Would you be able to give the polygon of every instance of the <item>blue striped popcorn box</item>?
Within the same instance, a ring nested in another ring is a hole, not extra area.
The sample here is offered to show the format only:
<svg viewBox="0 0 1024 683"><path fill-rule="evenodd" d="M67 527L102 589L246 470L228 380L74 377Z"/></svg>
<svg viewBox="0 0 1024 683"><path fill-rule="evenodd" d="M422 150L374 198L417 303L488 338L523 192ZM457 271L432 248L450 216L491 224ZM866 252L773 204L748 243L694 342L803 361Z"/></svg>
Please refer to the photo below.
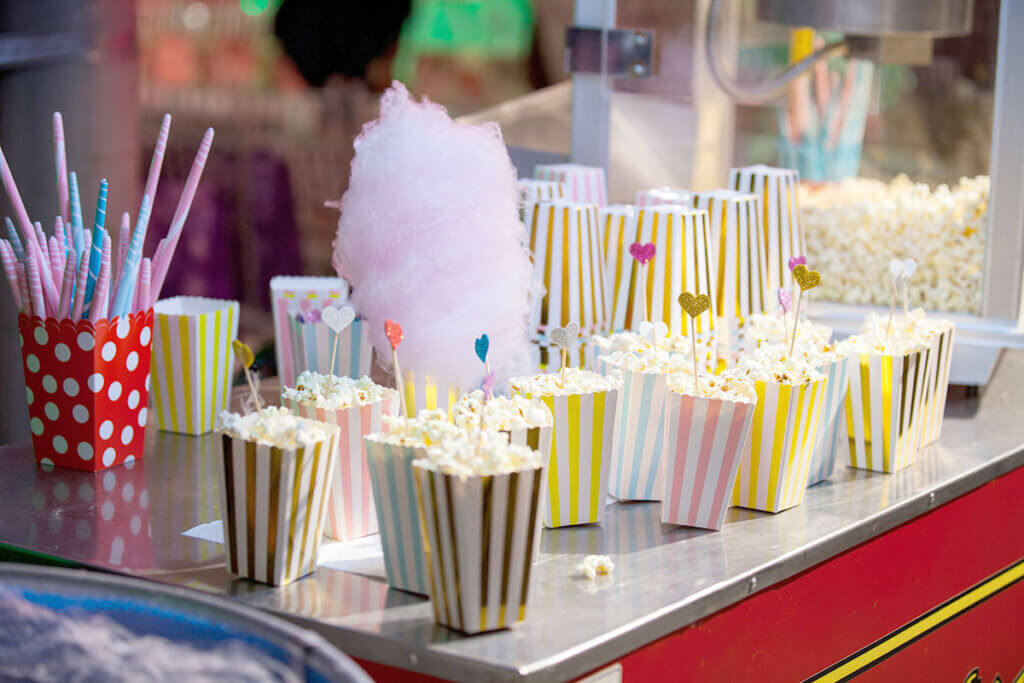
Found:
<svg viewBox="0 0 1024 683"><path fill-rule="evenodd" d="M665 449L664 412L668 396L667 375L653 372L642 372L624 368L622 372L623 381L615 417L609 478L609 493L621 500L662 500L664 488L664 453Z"/></svg>
<svg viewBox="0 0 1024 683"><path fill-rule="evenodd" d="M358 317L338 335L321 321L318 310L316 314L298 312L288 314L288 328L294 373L296 377L305 370L356 378L369 375L374 352L369 337L369 323ZM333 368L330 365L336 336L339 340Z"/></svg>
<svg viewBox="0 0 1024 683"><path fill-rule="evenodd" d="M847 444L843 441L840 449L840 424L842 420L842 409L849 386L849 373L852 366L852 355L844 355L820 368L821 372L827 376L827 383L823 400L822 414L819 424L819 432L811 461L807 485L810 486L829 479L834 472L840 451L846 448Z"/></svg>

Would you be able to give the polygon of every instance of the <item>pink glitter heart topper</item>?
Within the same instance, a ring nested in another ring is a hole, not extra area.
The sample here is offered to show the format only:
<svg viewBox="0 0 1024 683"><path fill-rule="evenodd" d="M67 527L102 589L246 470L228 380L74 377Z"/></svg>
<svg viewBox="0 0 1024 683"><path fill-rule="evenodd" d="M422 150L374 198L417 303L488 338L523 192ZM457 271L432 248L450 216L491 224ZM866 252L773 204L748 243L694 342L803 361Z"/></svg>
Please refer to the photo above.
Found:
<svg viewBox="0 0 1024 683"><path fill-rule="evenodd" d="M629 247L629 252L634 259L642 265L644 265L654 257L656 252L656 248L654 243L644 243L634 242Z"/></svg>
<svg viewBox="0 0 1024 683"><path fill-rule="evenodd" d="M801 255L799 256L790 257L788 261L788 268L792 271L799 265L806 265L807 261L806 256Z"/></svg>
<svg viewBox="0 0 1024 683"><path fill-rule="evenodd" d="M792 293L788 290L784 288L778 288L778 300L784 314L790 310L792 303Z"/></svg>

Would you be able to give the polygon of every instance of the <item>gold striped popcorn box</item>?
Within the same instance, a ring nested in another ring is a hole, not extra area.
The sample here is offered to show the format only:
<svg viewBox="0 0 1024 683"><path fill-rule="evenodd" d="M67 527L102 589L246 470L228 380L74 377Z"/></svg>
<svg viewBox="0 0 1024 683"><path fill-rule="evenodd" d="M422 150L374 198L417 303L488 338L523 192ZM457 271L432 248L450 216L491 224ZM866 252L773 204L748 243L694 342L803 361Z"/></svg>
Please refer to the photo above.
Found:
<svg viewBox="0 0 1024 683"><path fill-rule="evenodd" d="M320 320L320 310L288 314L288 324L293 367L296 377L303 371L308 370L326 374L358 378L370 374L373 349L369 337L369 324L361 318L356 318L338 335ZM336 336L338 340L337 354L333 353ZM330 368L332 353L334 357L334 366Z"/></svg>
<svg viewBox="0 0 1024 683"><path fill-rule="evenodd" d="M535 396L517 390L513 380L513 391L531 398L541 398L554 415L553 437L547 469L547 495L542 506L544 526L550 528L603 522L614 425L619 389L556 396L542 395Z"/></svg>
<svg viewBox="0 0 1024 683"><path fill-rule="evenodd" d="M388 444L385 433L376 433L364 438L367 465L379 529L387 583L394 588L422 595L429 595L429 571L426 563L420 517L416 507L413 461L426 456L426 448Z"/></svg>
<svg viewBox="0 0 1024 683"><path fill-rule="evenodd" d="M695 294L706 294L715 302L717 297L715 255L712 248L707 211L669 205L642 208L638 211L636 241L656 244L656 256L644 267L632 258L625 265L614 301L611 331L637 330L644 319L643 297L646 290L648 318L652 322L661 321L667 325L671 336L689 337L691 330L690 320L678 303L678 296L685 291ZM715 343L715 314L712 308L696 317L697 343L711 350L708 366L713 372L717 366L717 347Z"/></svg>
<svg viewBox="0 0 1024 683"><path fill-rule="evenodd" d="M540 452L542 463L549 463L553 438L553 426L548 426L523 428L512 430L505 430L509 435L509 444L514 445L519 445L528 447L532 450ZM542 517L537 516L537 527L533 549L535 558L539 556L540 548ZM540 496L542 501L547 499L547 480L542 477L541 492Z"/></svg>
<svg viewBox="0 0 1024 683"><path fill-rule="evenodd" d="M608 492L620 500L661 500L664 489L664 462L665 452L664 413L668 396L667 375L653 372L641 372L623 368L622 373L623 382L618 402L613 433Z"/></svg>
<svg viewBox="0 0 1024 683"><path fill-rule="evenodd" d="M644 207L669 204L683 206L692 206L693 195L687 190L664 186L637 191L635 199L635 204L639 207Z"/></svg>
<svg viewBox="0 0 1024 683"><path fill-rule="evenodd" d="M754 165L730 170L729 189L756 194L761 199L757 223L762 229L768 277L768 291L773 292L780 287L791 289L794 283L788 264L789 257L806 254L801 223L798 196L799 174L796 170Z"/></svg>
<svg viewBox="0 0 1024 683"><path fill-rule="evenodd" d="M631 244L636 241L637 217L636 206L619 204L599 208L599 224L604 263L605 298L606 306L609 311L614 310L614 301L622 279L632 258L628 251Z"/></svg>
<svg viewBox="0 0 1024 683"><path fill-rule="evenodd" d="M828 381L825 392L822 417L819 423L819 432L812 458L807 485L811 486L831 478L839 459L840 451L844 451L847 445L845 439L839 439L840 424L844 422L843 407L849 386L850 370L853 365L853 355L844 355L818 369L826 376Z"/></svg>
<svg viewBox="0 0 1024 683"><path fill-rule="evenodd" d="M270 280L270 294L275 336L275 357L279 379L283 385L293 385L298 373L294 365L294 356L289 329L289 314L303 313L313 310L321 310L326 306L342 306L348 301L349 286L344 279L332 277L277 276Z"/></svg>
<svg viewBox="0 0 1024 683"><path fill-rule="evenodd" d="M753 314L765 312L774 298L769 292L765 252L758 220L760 202L757 195L729 190L715 190L694 193L694 208L706 210L709 215L713 262L717 264L715 310L718 317L727 319L731 331L735 334L742 322Z"/></svg>
<svg viewBox="0 0 1024 683"><path fill-rule="evenodd" d="M464 477L432 470L416 465L414 469L418 502L430 579L430 594L435 620L438 624L470 634L507 628L525 619L531 567L535 553L535 537L539 530L536 522L541 499L543 468L501 474Z"/></svg>
<svg viewBox="0 0 1024 683"><path fill-rule="evenodd" d="M383 416L399 414L399 396L396 390L386 389L383 398L370 404L329 410L282 397L281 403L294 413L310 419L337 425L340 431L337 446L338 465L330 485L326 528L325 533L328 537L344 541L356 539L379 531L375 512L364 443L364 436L383 431Z"/></svg>
<svg viewBox="0 0 1024 683"><path fill-rule="evenodd" d="M540 366L547 368L550 354L545 335L551 330L574 323L579 325L583 338L606 327L608 316L605 299L606 283L597 205L558 200L526 204L524 215L529 231L535 278L544 285L544 295L538 296L530 318L539 346Z"/></svg>
<svg viewBox="0 0 1024 683"><path fill-rule="evenodd" d="M565 187L562 182L551 180L543 180L523 178L518 178L516 184L520 199L521 204L536 201L545 200L562 199L566 197Z"/></svg>
<svg viewBox="0 0 1024 683"><path fill-rule="evenodd" d="M329 438L309 446L290 449L281 449L222 434L222 452L217 464L222 483L221 508L224 513L224 530L228 570L231 574L272 585L284 585L315 571L327 513L330 484L337 465L338 428L331 425Z"/></svg>
<svg viewBox="0 0 1024 683"><path fill-rule="evenodd" d="M949 377L952 360L955 328L952 322L938 321L938 330L933 339L931 347L933 361L935 365L925 398L923 438L923 445L927 445L938 440L940 436L949 383Z"/></svg>
<svg viewBox="0 0 1024 683"><path fill-rule="evenodd" d="M664 418L665 457L664 492L661 498L661 522L717 530L722 527L731 492L735 485L740 463L749 446L756 406L754 402L703 398L669 391Z"/></svg>
<svg viewBox="0 0 1024 683"><path fill-rule="evenodd" d="M184 296L158 301L154 307L154 345L152 357L152 398L159 430L200 436L213 430L216 416L230 404L233 361L232 341L238 336L239 302Z"/></svg>
<svg viewBox="0 0 1024 683"><path fill-rule="evenodd" d="M593 203L601 206L607 204L607 186L604 168L566 163L564 164L542 164L535 167L534 175L536 179L559 182L564 185L567 198L572 201L577 202Z"/></svg>
<svg viewBox="0 0 1024 683"><path fill-rule="evenodd" d="M929 347L902 355L854 354L844 409L851 467L889 473L897 472L913 463L923 444L928 387L934 380L935 365L933 348Z"/></svg>
<svg viewBox="0 0 1024 683"><path fill-rule="evenodd" d="M757 402L754 413L750 444L740 462L739 472L733 490L731 505L775 513L801 504L805 491L828 379L823 377L818 380L797 385L755 381Z"/></svg>
<svg viewBox="0 0 1024 683"><path fill-rule="evenodd" d="M417 372L413 370L404 370L403 375L403 385L406 401L406 406L409 418L416 417L419 410L440 410L446 413L451 421L452 412L462 393L456 382L441 380L431 375Z"/></svg>

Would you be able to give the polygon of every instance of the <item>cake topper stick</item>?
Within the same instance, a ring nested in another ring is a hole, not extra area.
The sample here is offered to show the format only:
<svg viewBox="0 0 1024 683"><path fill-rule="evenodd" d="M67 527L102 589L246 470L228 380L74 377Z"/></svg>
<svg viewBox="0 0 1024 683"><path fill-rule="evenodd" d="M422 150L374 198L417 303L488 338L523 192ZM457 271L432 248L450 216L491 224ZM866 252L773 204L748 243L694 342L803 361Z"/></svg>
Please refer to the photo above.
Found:
<svg viewBox="0 0 1024 683"><path fill-rule="evenodd" d="M678 298L678 302L690 318L691 354L692 352L695 391L698 396L700 393L697 355L696 336L696 318L701 314L709 309L711 304L711 298L706 294L699 294L695 296L689 292L684 292Z"/></svg>
<svg viewBox="0 0 1024 683"><path fill-rule="evenodd" d="M489 349L489 338L487 334L483 334L475 340L475 352L477 356L484 365L486 374L482 386L484 393L484 398L485 404L493 395L494 377L487 356Z"/></svg>
<svg viewBox="0 0 1024 683"><path fill-rule="evenodd" d="M560 386L565 387L568 362L568 350L570 345L577 337L580 329L578 324L571 322L568 326L553 329L549 336L552 343L561 349L561 375Z"/></svg>
<svg viewBox="0 0 1024 683"><path fill-rule="evenodd" d="M799 322L799 314L803 296L803 292L820 284L820 274L816 271L811 270L803 263L799 263L793 269L793 275L800 289L798 293L794 321L793 330L790 343L789 353L791 357L795 347L795 343Z"/></svg>
<svg viewBox="0 0 1024 683"><path fill-rule="evenodd" d="M892 259L889 265L890 273L893 279L894 293L894 297L896 294L895 290L902 288L904 312L907 316L909 313L909 282L911 278L916 270L917 265L915 259Z"/></svg>
<svg viewBox="0 0 1024 683"><path fill-rule="evenodd" d="M392 348L392 356L396 385L399 392L406 433L408 429L408 421L409 417L403 379L398 359L397 350L404 337L402 328L400 324L389 319L385 321L385 334Z"/></svg>
<svg viewBox="0 0 1024 683"><path fill-rule="evenodd" d="M242 341L236 339L232 341L232 348L242 363L245 376L251 392L251 402L257 412L262 409L262 402L259 395L255 378L251 369L255 361L255 357L250 347ZM250 402L243 401L243 407L246 407Z"/></svg>
<svg viewBox="0 0 1024 683"><path fill-rule="evenodd" d="M334 338L332 346L329 369L330 374L335 375L335 365L341 332L349 326L355 320L355 312L352 307L346 306L344 307L325 307L321 313L321 321L330 329L334 332Z"/></svg>
<svg viewBox="0 0 1024 683"><path fill-rule="evenodd" d="M654 243L646 243L634 242L629 247L629 252L634 259L639 264L640 276L640 280L642 284L642 301L643 323L641 328L647 327L649 323L647 276L646 265L654 256L656 252L656 247ZM650 328L652 346L656 349L657 345L656 341L657 333L654 328Z"/></svg>

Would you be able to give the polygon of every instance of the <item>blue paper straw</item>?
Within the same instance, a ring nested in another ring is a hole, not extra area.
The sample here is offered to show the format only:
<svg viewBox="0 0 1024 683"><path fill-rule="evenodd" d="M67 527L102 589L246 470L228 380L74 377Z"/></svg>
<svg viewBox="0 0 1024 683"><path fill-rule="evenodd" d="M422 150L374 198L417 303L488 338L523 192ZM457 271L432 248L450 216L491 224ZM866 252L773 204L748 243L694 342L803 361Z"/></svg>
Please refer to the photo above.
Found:
<svg viewBox="0 0 1024 683"><path fill-rule="evenodd" d="M74 247L78 260L81 259L84 248L84 233L82 217L82 211L76 172L69 172L69 189L71 208L71 215Z"/></svg>
<svg viewBox="0 0 1024 683"><path fill-rule="evenodd" d="M4 218L9 237L17 257L21 261L25 261L26 255L15 225L9 217Z"/></svg>
<svg viewBox="0 0 1024 683"><path fill-rule="evenodd" d="M118 316L123 316L128 314L132 305L145 237L146 227L152 207L152 200L148 195L144 195L137 222L127 253L124 266L112 304L108 314L108 319Z"/></svg>
<svg viewBox="0 0 1024 683"><path fill-rule="evenodd" d="M102 256L103 237L106 233L104 229L108 188L108 183L106 179L102 179L100 184L96 207L91 244L92 251L89 261L89 272L86 286L83 317L88 316L95 286L99 274Z"/></svg>

